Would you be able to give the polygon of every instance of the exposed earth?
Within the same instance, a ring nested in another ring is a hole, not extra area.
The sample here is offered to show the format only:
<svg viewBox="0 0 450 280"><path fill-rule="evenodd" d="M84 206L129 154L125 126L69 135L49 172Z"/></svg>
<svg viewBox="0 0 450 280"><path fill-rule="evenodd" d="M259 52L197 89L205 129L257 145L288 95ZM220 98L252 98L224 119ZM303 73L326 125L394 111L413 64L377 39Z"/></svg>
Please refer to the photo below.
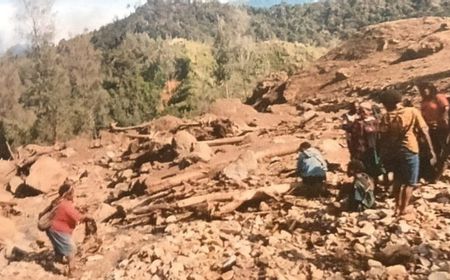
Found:
<svg viewBox="0 0 450 280"><path fill-rule="evenodd" d="M434 279L450 279L450 197L448 185L450 174L447 170L442 181L432 185L424 182L414 194L412 214L400 219L393 215L394 202L387 187L377 194L376 207L362 212L345 211L344 186L351 181L346 174L346 165L349 161L344 132L340 129L342 116L350 102L370 99L386 88L394 87L404 90L415 101L413 82L420 80L434 81L443 91L449 87L450 41L449 19L427 18L406 20L368 27L362 34L330 52L309 69L289 78L282 74L275 74L259 84L245 106L238 100L220 100L210 106L210 112L190 121L167 116L136 127L122 128L113 125L96 140L81 138L49 147L30 145L18 149L15 161L0 161L0 205L2 211L0 233L0 279L65 279L63 265L52 265L52 250L46 234L37 230L37 214L55 198L58 186L67 178L75 184L77 205L96 219L98 228L96 234L85 237L84 224L75 230L75 239L79 247L77 279ZM306 140L319 147L329 163L327 182L329 195L314 199L306 198L295 174L298 145Z"/></svg>

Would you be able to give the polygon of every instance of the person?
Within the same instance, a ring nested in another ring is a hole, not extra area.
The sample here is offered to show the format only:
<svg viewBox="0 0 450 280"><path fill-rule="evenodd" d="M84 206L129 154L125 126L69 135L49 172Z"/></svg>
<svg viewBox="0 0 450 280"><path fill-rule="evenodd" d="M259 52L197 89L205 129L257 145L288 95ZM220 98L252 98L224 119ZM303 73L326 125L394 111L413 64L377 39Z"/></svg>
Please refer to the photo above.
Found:
<svg viewBox="0 0 450 280"><path fill-rule="evenodd" d="M446 148L448 143L449 129L449 103L446 96L443 94L438 93L437 89L432 83L422 83L417 86L422 99L421 104L421 112L429 128L429 132L436 156L437 156L437 161L436 168L433 173L431 179L433 182L439 179L442 174L445 167L446 157Z"/></svg>
<svg viewBox="0 0 450 280"><path fill-rule="evenodd" d="M381 95L381 102L387 110L386 114L382 116L379 127L380 131L380 151L382 160L385 165L389 165L394 174L394 191L396 204L395 209L396 214L401 215L406 214L406 209L409 204L412 194L413 189L417 187L419 171L419 141L417 133L424 138L431 156L430 163L434 165L436 158L433 149L432 143L428 133L428 127L419 110L411 107L398 106L402 99L401 95L398 91L390 90Z"/></svg>
<svg viewBox="0 0 450 280"><path fill-rule="evenodd" d="M311 196L319 194L323 192L323 184L326 179L327 164L320 152L316 148L312 147L309 142L302 142L299 148L300 153L297 164L297 170L298 176L302 178L304 184L309 192Z"/></svg>
<svg viewBox="0 0 450 280"><path fill-rule="evenodd" d="M379 122L373 115L373 107L371 103L367 102L364 102L360 104L358 111L358 118L353 123L349 129L350 134L349 141L349 150L352 157L351 160L357 160L363 163L368 174L375 179L380 175L384 173L377 151L378 127Z"/></svg>
<svg viewBox="0 0 450 280"><path fill-rule="evenodd" d="M349 111L343 115L343 121L342 128L346 133L347 148L348 147L350 147L351 135L351 130L354 122L358 117L358 106L357 102L354 102L350 104L350 106ZM351 155L351 151L349 148L350 153Z"/></svg>
<svg viewBox="0 0 450 280"><path fill-rule="evenodd" d="M353 177L353 183L352 181L350 196L348 200L348 205L350 210L362 211L373 207L375 203L375 197L374 193L375 187L375 182L373 178L366 172L366 168L363 162L355 159L350 161L348 168L348 172L349 176Z"/></svg>
<svg viewBox="0 0 450 280"><path fill-rule="evenodd" d="M76 246L73 240L72 235L73 231L79 222L87 221L89 218L81 214L75 207L73 202L74 200L74 190L72 186L65 182L59 189L59 197L54 202L56 208L51 221L51 225L49 229L47 229L46 233L50 240L54 250L57 261L62 262L63 258L67 258L68 268L68 275L72 277L75 267L75 262Z"/></svg>

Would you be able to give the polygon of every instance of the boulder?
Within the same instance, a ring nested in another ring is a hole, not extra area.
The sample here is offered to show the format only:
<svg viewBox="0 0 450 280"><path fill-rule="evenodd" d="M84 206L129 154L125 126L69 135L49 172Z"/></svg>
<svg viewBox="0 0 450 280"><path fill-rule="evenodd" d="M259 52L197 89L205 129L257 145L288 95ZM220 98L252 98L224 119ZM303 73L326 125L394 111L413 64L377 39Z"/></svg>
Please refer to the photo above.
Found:
<svg viewBox="0 0 450 280"><path fill-rule="evenodd" d="M178 131L175 135L172 141L172 146L178 155L186 155L190 153L193 149L195 143L197 143L196 139L193 135L186 131Z"/></svg>
<svg viewBox="0 0 450 280"><path fill-rule="evenodd" d="M199 161L204 162L208 162L212 159L213 152L210 146L206 143L200 142L198 142L194 144L194 145L192 153L188 156L193 162L197 162Z"/></svg>
<svg viewBox="0 0 450 280"><path fill-rule="evenodd" d="M450 280L450 273L442 271L432 272L428 277L428 280Z"/></svg>
<svg viewBox="0 0 450 280"><path fill-rule="evenodd" d="M18 176L14 176L9 182L8 185L8 189L11 193L15 194L19 189L20 187L24 185L25 182L19 177Z"/></svg>
<svg viewBox="0 0 450 280"><path fill-rule="evenodd" d="M67 171L65 170L59 162L52 158L47 156L40 157L31 167L29 175L26 179L25 183L32 188L41 192L46 193L56 190L63 184L68 175Z"/></svg>
<svg viewBox="0 0 450 280"><path fill-rule="evenodd" d="M408 274L407 270L406 269L403 265L396 265L387 267L385 273L388 279L405 279L405 278Z"/></svg>
<svg viewBox="0 0 450 280"><path fill-rule="evenodd" d="M322 150L324 158L329 162L332 163L341 165L341 167L344 167L349 162L350 158L348 151L339 144L340 143L335 140L331 139L325 139L320 145L320 149Z"/></svg>
<svg viewBox="0 0 450 280"><path fill-rule="evenodd" d="M228 178L234 180L239 181L243 180L247 178L257 169L258 165L257 158L254 152L250 151L247 151L242 154L239 157L236 161L231 163L223 169L223 175Z"/></svg>
<svg viewBox="0 0 450 280"><path fill-rule="evenodd" d="M14 175L15 177L16 171L16 165L11 161L4 160L0 160L0 187L6 187L6 186L9 182Z"/></svg>

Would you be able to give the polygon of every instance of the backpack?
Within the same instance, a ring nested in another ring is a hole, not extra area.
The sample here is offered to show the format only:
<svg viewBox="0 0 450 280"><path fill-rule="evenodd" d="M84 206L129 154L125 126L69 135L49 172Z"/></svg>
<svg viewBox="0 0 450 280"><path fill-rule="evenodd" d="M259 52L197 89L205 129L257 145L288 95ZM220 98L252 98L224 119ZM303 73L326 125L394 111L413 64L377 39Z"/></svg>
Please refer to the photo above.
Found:
<svg viewBox="0 0 450 280"><path fill-rule="evenodd" d="M353 191L349 200L351 205L350 206L351 210L362 211L373 207L375 203L374 188L374 183L372 178L368 174L364 173L358 173L355 177L353 184Z"/></svg>

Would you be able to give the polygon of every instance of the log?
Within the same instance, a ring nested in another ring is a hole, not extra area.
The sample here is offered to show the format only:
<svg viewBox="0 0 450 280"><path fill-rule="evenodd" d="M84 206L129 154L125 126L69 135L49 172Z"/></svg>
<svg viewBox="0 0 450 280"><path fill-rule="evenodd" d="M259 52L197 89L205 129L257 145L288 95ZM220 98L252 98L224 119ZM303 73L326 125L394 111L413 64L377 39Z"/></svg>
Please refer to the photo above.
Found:
<svg viewBox="0 0 450 280"><path fill-rule="evenodd" d="M240 136L236 137L222 138L213 140L201 141L202 142L207 144L212 147L215 146L225 145L230 144L236 144L241 142L245 140L246 138L246 136Z"/></svg>
<svg viewBox="0 0 450 280"><path fill-rule="evenodd" d="M278 157L289 155L298 152L298 148L301 142L302 141L294 141L296 142L292 142L284 144L278 144L265 149L260 151L256 152L256 156L258 159L262 159L267 157L271 157L280 156Z"/></svg>
<svg viewBox="0 0 450 280"><path fill-rule="evenodd" d="M186 181L193 180L198 180L206 178L211 177L221 171L226 165L235 160L235 159L217 164L213 167L208 167L204 169L198 170L194 170L186 172L181 174L177 174L169 178L157 179L156 180L150 176L145 179L143 183L147 186L150 195L163 191L165 191L181 184ZM297 152L300 141L293 142L284 144L279 144L275 145L263 150L256 152L257 159L262 159L266 157L285 156Z"/></svg>
<svg viewBox="0 0 450 280"><path fill-rule="evenodd" d="M153 180L153 178L149 177L145 179L144 183L148 188L150 194L154 194L158 192L164 191L181 184L186 181L192 180L196 180L208 177L209 170L195 170L187 172L165 179Z"/></svg>
<svg viewBox="0 0 450 280"><path fill-rule="evenodd" d="M114 132L114 131L118 132L120 131L135 130L148 127L151 126L152 123L151 122L147 122L139 125L124 127L117 127L117 123L114 122L110 124L110 130Z"/></svg>

